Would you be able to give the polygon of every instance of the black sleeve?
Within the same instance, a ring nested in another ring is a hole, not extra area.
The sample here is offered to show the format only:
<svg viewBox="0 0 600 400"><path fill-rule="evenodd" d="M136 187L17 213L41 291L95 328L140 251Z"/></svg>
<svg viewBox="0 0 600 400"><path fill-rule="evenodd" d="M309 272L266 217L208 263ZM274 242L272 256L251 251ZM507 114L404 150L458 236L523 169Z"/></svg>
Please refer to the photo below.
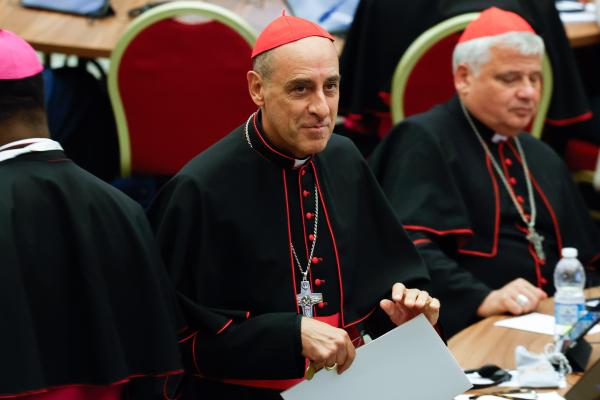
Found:
<svg viewBox="0 0 600 400"><path fill-rule="evenodd" d="M452 245L451 243L446 243L438 236L417 231L408 233L425 262L432 278L432 285L431 294L441 301L440 322L444 331L449 337L456 333L463 328L477 321L477 309L492 289L475 277L467 270L459 265L444 249Z"/></svg>
<svg viewBox="0 0 600 400"><path fill-rule="evenodd" d="M211 243L207 236L210 231L209 217L203 211L203 193L196 181L188 176L177 176L163 188L149 210L149 217L155 231L167 270L175 286L179 304L189 328L180 338L180 345L186 369L192 373L220 379L288 379L302 377L306 360L301 355L300 323L297 313L270 313L259 315L250 315L249 311L215 307L205 302L211 298L206 293L218 293L218 288L211 287L216 283L204 281L201 273L211 262L207 253ZM221 266L225 272L228 266Z"/></svg>

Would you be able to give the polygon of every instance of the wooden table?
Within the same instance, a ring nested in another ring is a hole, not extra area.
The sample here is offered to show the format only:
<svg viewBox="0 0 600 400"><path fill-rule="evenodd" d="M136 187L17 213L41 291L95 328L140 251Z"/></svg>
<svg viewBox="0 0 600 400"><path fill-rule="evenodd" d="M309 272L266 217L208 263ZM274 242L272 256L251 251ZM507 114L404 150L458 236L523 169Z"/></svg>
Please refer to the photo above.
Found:
<svg viewBox="0 0 600 400"><path fill-rule="evenodd" d="M0 0L0 27L15 32L26 40L37 50L47 53L55 53L72 54L82 57L88 58L109 57L111 52L122 33L130 21L127 12L130 8L145 4L146 0L110 0L115 12L115 16L99 19L94 19L48 11L27 9L20 6L18 0Z"/></svg>
<svg viewBox="0 0 600 400"><path fill-rule="evenodd" d="M595 22L587 22L585 23L569 23L564 25L565 27L566 33L572 48L582 47L600 43L600 26Z"/></svg>
<svg viewBox="0 0 600 400"><path fill-rule="evenodd" d="M47 54L54 53L71 54L87 58L108 58L117 41L131 20L127 15L127 10L147 3L147 0L110 0L115 12L114 16L101 19L93 19L48 11L27 9L20 6L18 0L0 0L0 28L15 32L29 42L36 49ZM260 31L270 21L279 15L285 7L283 0L204 0L232 10L248 21L255 30ZM579 24L567 24L565 27L572 46L579 47L600 42L600 28L594 23L583 23ZM343 41L337 41L338 47L343 45Z"/></svg>
<svg viewBox="0 0 600 400"><path fill-rule="evenodd" d="M48 11L20 7L19 0L0 0L0 28L15 32L31 44L35 49L45 53L55 53L70 54L88 58L108 58L116 43L131 20L127 15L127 11L135 7L146 4L148 0L110 0L111 4L115 12L114 16L98 19L94 19ZM255 30L260 31L285 8L282 0L204 0L210 3L218 4L235 12L247 21Z"/></svg>
<svg viewBox="0 0 600 400"><path fill-rule="evenodd" d="M477 368L485 364L494 364L507 369L515 369L515 361L514 350L517 345L524 345L528 350L539 353L543 352L545 344L552 341L551 336L494 326L494 322L510 317L508 316L493 316L485 319L463 330L451 338L448 343L449 348L462 368L466 369ZM588 341L592 343L592 353L588 367L594 362L600 358L600 333L587 336ZM537 311L551 315L553 308L553 301L549 299L541 303ZM600 297L600 287L586 290L586 297ZM570 384L577 380L578 376L569 377Z"/></svg>

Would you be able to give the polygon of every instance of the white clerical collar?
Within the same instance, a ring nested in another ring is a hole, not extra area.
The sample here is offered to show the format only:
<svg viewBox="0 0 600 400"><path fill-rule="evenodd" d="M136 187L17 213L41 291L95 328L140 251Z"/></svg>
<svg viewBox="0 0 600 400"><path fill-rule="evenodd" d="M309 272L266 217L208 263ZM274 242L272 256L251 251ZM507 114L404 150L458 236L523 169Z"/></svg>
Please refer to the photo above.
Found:
<svg viewBox="0 0 600 400"><path fill-rule="evenodd" d="M294 164L293 168L295 169L305 164L310 158L310 156L304 159L294 159Z"/></svg>
<svg viewBox="0 0 600 400"><path fill-rule="evenodd" d="M0 147L0 162L14 158L20 155L32 152L37 152L57 150L63 150L62 146L56 141L46 138L29 138L11 142Z"/></svg>
<svg viewBox="0 0 600 400"><path fill-rule="evenodd" d="M491 139L492 142L496 144L500 142L508 141L509 137L502 135L498 133L495 133Z"/></svg>

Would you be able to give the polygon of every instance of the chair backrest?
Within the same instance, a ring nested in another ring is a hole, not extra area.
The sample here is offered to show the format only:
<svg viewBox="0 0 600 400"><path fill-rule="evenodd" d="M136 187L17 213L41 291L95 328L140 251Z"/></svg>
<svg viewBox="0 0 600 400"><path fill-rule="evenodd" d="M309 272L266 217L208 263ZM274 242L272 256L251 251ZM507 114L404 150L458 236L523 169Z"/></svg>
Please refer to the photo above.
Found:
<svg viewBox="0 0 600 400"><path fill-rule="evenodd" d="M131 22L112 53L109 74L109 91L117 124L119 140L121 175L128 176L133 171L146 174L173 175L189 160L242 123L256 108L248 94L246 72L251 69L251 49L256 38L254 30L237 15L221 7L197 1L179 1L158 6L144 13ZM192 18L202 18L202 22L187 22L178 17L197 16Z"/></svg>
<svg viewBox="0 0 600 400"><path fill-rule="evenodd" d="M390 103L393 123L396 124L408 116L426 111L435 105L449 100L455 92L452 69L452 53L460 35L467 25L478 16L479 12L473 12L452 17L428 29L415 40L402 56L395 70L393 77ZM542 65L543 83L538 112L532 124L531 133L540 138L551 97L553 80L551 67L548 56L544 55Z"/></svg>

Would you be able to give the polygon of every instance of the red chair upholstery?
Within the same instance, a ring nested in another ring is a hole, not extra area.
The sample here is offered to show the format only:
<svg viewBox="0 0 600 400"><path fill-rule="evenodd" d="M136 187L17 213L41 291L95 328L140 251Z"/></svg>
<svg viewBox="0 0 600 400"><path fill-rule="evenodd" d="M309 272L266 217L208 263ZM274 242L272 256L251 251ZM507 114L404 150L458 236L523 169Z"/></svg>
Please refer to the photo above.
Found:
<svg viewBox="0 0 600 400"><path fill-rule="evenodd" d="M450 35L442 39L431 47L417 62L407 81L406 88L403 94L405 107L404 110L406 117L427 111L437 104L443 103L447 101L455 94L455 90L452 69L452 54L461 32Z"/></svg>
<svg viewBox="0 0 600 400"><path fill-rule="evenodd" d="M246 72L251 69L251 43L230 26L215 20L210 20L199 23L191 23L168 17L147 23L125 46L114 72L117 89L122 105L124 121L119 121L119 114L115 108L120 135L125 134L124 141L129 141L129 167L126 153L121 155L122 175L128 175L132 171L137 173L167 175L175 174L185 163L224 136L244 121L256 108L248 93ZM163 7L177 7L175 2L154 9L148 12L155 12ZM121 152L128 152L127 146L121 145ZM111 90L111 100L115 97Z"/></svg>

